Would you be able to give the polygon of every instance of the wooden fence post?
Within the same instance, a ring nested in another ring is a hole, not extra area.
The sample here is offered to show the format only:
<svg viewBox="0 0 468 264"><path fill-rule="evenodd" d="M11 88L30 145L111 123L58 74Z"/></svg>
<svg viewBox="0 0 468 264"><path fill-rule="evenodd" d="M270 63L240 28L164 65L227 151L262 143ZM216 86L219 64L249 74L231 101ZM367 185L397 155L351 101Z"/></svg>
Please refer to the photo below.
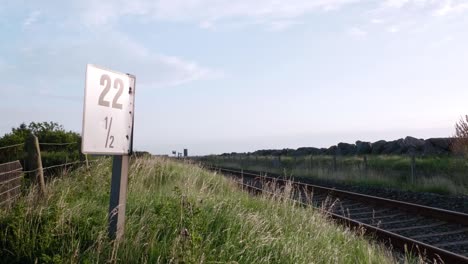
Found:
<svg viewBox="0 0 468 264"><path fill-rule="evenodd" d="M34 181L38 184L40 193L42 195L44 195L46 191L44 176L42 163L40 149L38 139L35 135L31 134L27 138L25 147L27 152L26 163L28 171L34 171L30 174Z"/></svg>
<svg viewBox="0 0 468 264"><path fill-rule="evenodd" d="M89 163L88 156L86 153L85 156L86 167L89 171Z"/></svg>

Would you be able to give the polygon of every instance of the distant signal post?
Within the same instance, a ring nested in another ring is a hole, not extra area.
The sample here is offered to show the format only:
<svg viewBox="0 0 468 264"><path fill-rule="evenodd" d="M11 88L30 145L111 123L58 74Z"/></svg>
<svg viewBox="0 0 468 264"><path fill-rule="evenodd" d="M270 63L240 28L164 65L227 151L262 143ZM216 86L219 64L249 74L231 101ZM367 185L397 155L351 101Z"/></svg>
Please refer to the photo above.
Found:
<svg viewBox="0 0 468 264"><path fill-rule="evenodd" d="M134 108L135 92L135 76L117 72L99 67L94 65L88 64L86 70L85 93L83 117L82 138L82 153L86 154L113 155L112 175L109 214L109 238L118 240L124 235L125 214L127 191L129 160L129 156L132 152L133 144Z"/></svg>

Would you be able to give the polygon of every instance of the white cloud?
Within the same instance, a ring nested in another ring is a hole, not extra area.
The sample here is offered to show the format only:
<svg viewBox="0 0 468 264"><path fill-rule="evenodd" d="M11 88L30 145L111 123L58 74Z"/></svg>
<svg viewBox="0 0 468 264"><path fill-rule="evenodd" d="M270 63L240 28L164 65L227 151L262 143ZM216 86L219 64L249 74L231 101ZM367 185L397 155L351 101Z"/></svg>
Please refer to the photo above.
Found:
<svg viewBox="0 0 468 264"><path fill-rule="evenodd" d="M363 37L367 36L368 33L360 28L356 27L354 27L350 29L349 28L348 33L349 35L357 37Z"/></svg>
<svg viewBox="0 0 468 264"><path fill-rule="evenodd" d="M380 24L384 23L384 20L382 19L377 19L373 18L375 19L371 19L371 23L374 24Z"/></svg>
<svg viewBox="0 0 468 264"><path fill-rule="evenodd" d="M272 21L268 23L268 29L271 31L282 31L295 25L301 24L303 23L295 20L278 20L276 21Z"/></svg>
<svg viewBox="0 0 468 264"><path fill-rule="evenodd" d="M37 22L38 19L41 14L42 13L38 10L34 10L36 11L32 11L24 21L23 23L23 27L26 28L32 25Z"/></svg>
<svg viewBox="0 0 468 264"><path fill-rule="evenodd" d="M452 35L448 35L439 39L437 39L433 42L428 45L429 48L438 48L443 47L452 42L455 40L455 36L454 38Z"/></svg>
<svg viewBox="0 0 468 264"><path fill-rule="evenodd" d="M208 21L201 21L199 24L200 28L207 29L215 29L215 25L212 22Z"/></svg>
<svg viewBox="0 0 468 264"><path fill-rule="evenodd" d="M400 8L412 1L410 0L385 0L383 4L385 6L395 8Z"/></svg>
<svg viewBox="0 0 468 264"><path fill-rule="evenodd" d="M80 4L82 12L80 16L85 24L91 26L111 24L123 16L130 15L150 17L154 19L170 21L182 21L195 22L204 28L211 28L216 24L239 19L244 21L248 20L253 24L264 24L271 28L279 28L283 29L287 25L295 24L293 21L307 14L319 11L323 12L340 8L345 5L361 1L359 0L292 0L288 1L270 0L239 0L235 1L227 0L162 0L154 1L150 0L118 1L103 0L99 1L84 1Z"/></svg>
<svg viewBox="0 0 468 264"><path fill-rule="evenodd" d="M25 25L30 25L36 21L38 16L47 17L49 13L54 14L58 12L68 19L67 23L73 25L79 24L84 25L89 29L102 28L113 28L118 22L130 17L139 21L149 22L160 21L195 24L201 28L210 30L231 28L237 28L256 25L272 31L280 31L304 22L306 17L318 13L322 14L334 10L360 6L364 14L371 14L369 21L373 24L398 23L399 19L406 20L410 17L434 16L445 16L455 14L461 14L468 10L468 4L466 0L390 0L378 1L370 4L363 0L291 0L287 1L277 0L174 0L135 0L131 1L123 0L75 0L59 5L46 1L35 8L43 10L42 14L31 13L30 18L25 20Z"/></svg>
<svg viewBox="0 0 468 264"><path fill-rule="evenodd" d="M0 72L7 72L5 71L13 70L15 67L12 65L8 63L4 60L1 57L0 59Z"/></svg>
<svg viewBox="0 0 468 264"><path fill-rule="evenodd" d="M148 85L159 87L171 86L175 86L194 81L203 80L222 78L225 75L222 72L211 69L205 68L201 66L195 62L185 60L181 58L175 56L171 56L156 54L152 56L153 64L160 64L165 67L173 73L169 74L167 71L168 76L173 76L173 78L165 78L165 79L149 81Z"/></svg>
<svg viewBox="0 0 468 264"><path fill-rule="evenodd" d="M464 1L463 2L457 1L455 4L454 1L446 0L438 9L434 11L434 15L437 16L446 16L452 14L459 14L463 12L468 9L468 2Z"/></svg>
<svg viewBox="0 0 468 264"><path fill-rule="evenodd" d="M398 33L400 30L401 29L397 26L391 26L387 28L387 32L392 33Z"/></svg>
<svg viewBox="0 0 468 264"><path fill-rule="evenodd" d="M467 10L468 10L468 2L465 0L385 0L382 6L385 8L396 8L400 9L404 7L408 9L409 8L413 8L420 9L420 11L429 10L433 15L438 16L443 16L451 14L459 14Z"/></svg>
<svg viewBox="0 0 468 264"><path fill-rule="evenodd" d="M375 27L380 26L379 30L384 32L395 33L399 32L403 33L420 34L424 33L428 34L436 28L444 27L449 28L460 28L466 25L468 21L462 17L468 15L468 0L385 0L367 13L368 18L370 22ZM439 19L434 16L443 17L446 19Z"/></svg>
<svg viewBox="0 0 468 264"><path fill-rule="evenodd" d="M442 0L386 0L383 2L383 6L394 8L400 8L409 6L418 7L423 7L434 6L438 5L441 1Z"/></svg>
<svg viewBox="0 0 468 264"><path fill-rule="evenodd" d="M159 88L184 84L195 81L212 79L224 77L221 72L202 66L195 62L180 57L161 54L150 49L134 41L124 34L113 31L106 31L92 34L79 40L73 37L62 39L57 39L53 42L43 41L30 42L15 55L16 59L15 70L9 70L3 66L5 74L4 82L17 84L25 89L32 89L38 93L42 90L42 96L47 91L52 91L56 94L63 94L70 98L74 98L73 92L67 91L67 87L76 87L84 77L84 70L87 63L99 65L119 71L128 72L136 75L139 87L152 88ZM28 78L20 77L23 72L28 72ZM34 86L29 85L34 82Z"/></svg>

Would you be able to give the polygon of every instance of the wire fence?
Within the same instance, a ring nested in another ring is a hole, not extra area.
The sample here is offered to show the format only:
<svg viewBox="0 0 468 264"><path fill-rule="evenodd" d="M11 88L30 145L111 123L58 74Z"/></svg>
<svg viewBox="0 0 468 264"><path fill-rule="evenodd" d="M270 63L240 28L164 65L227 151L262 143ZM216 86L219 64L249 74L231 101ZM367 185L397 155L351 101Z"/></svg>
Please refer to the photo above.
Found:
<svg viewBox="0 0 468 264"><path fill-rule="evenodd" d="M77 142L61 143L41 143L40 141L39 145L50 146L60 146L71 145L79 143Z"/></svg>
<svg viewBox="0 0 468 264"><path fill-rule="evenodd" d="M0 146L0 150L5 149L12 148L20 146L24 146L24 143L21 143L17 144L7 146L1 147Z"/></svg>
<svg viewBox="0 0 468 264"><path fill-rule="evenodd" d="M19 169L15 169L10 171L2 172L0 172L0 176L3 175L5 175L11 172L22 171L22 168L17 168Z"/></svg>
<svg viewBox="0 0 468 264"><path fill-rule="evenodd" d="M88 161L78 161L68 162L64 163L41 168L37 168L32 170L24 170L18 161L11 162L0 164L0 167L12 164L17 164L18 167L8 169L8 167L3 171L0 172L0 206L4 206L6 204L10 204L15 201L15 199L21 196L22 179L28 174L37 172L41 170L44 171L51 170L64 167L77 165L80 164L86 164L87 166L97 161L98 160L92 160Z"/></svg>
<svg viewBox="0 0 468 264"><path fill-rule="evenodd" d="M81 162L85 159L84 155L80 151L80 140L73 140L73 142L63 142L67 139L58 139L59 142L54 142L54 140L46 140L37 143L40 149L42 163L44 167L49 167L53 166L57 167L62 164L80 160ZM25 142L4 146L0 146L0 164L12 161L19 160L26 170L31 169L28 164L28 152L31 147L28 147L28 143L34 145L27 140Z"/></svg>
<svg viewBox="0 0 468 264"><path fill-rule="evenodd" d="M75 142L59 143L55 143L43 142L45 143L40 142L39 145L48 146L62 146L78 144L80 142ZM26 145L25 144L25 142L21 143L20 143L7 146L0 147L0 150L12 148L22 146Z"/></svg>
<svg viewBox="0 0 468 264"><path fill-rule="evenodd" d="M79 164L79 163L83 164L87 162L85 161L76 161L74 162L69 162L61 164L51 166L40 168L39 168L32 170L23 171L23 173L29 173L36 172L42 169L43 171L55 168L64 167L70 165ZM92 161L88 161L88 163L94 162Z"/></svg>
<svg viewBox="0 0 468 264"><path fill-rule="evenodd" d="M11 200L20 195L20 189L22 185L21 177L23 176L22 171L22 167L18 160L14 162L11 162L0 164L0 205L6 203Z"/></svg>
<svg viewBox="0 0 468 264"><path fill-rule="evenodd" d="M76 164L80 163L84 163L87 161L81 160L69 162L66 160L66 162L58 164L54 164L43 168L41 169L46 170ZM80 142L67 142L61 143L43 142L39 142L40 147L41 146L68 146L77 144ZM23 146L24 148L25 143L18 143L20 144L15 144L7 146L0 147L0 154L2 150L4 150L11 149L17 147ZM23 170L23 173L28 173L37 171L39 169L36 169L32 170ZM10 163L16 161L10 161L6 162L0 162L0 164L5 164ZM71 156L71 159L74 153L70 153L69 157L68 155L64 158L67 159ZM21 159L17 154L13 159L16 160ZM0 172L0 175L7 173L8 172Z"/></svg>
<svg viewBox="0 0 468 264"><path fill-rule="evenodd" d="M203 162L221 167L258 171L314 178L337 181L368 182L381 182L384 184L390 183L395 186L410 185L418 184L418 182L424 183L427 179L437 178L442 175L452 181L457 185L468 185L468 180L465 176L466 166L465 160L455 157L417 157L413 155L357 155L353 156L335 155L282 156L265 156L245 155L231 156L209 156L198 158Z"/></svg>
<svg viewBox="0 0 468 264"><path fill-rule="evenodd" d="M80 141L68 142L37 142L37 137L35 143L28 141L0 147L0 206L7 204L11 204L15 199L21 195L21 190L24 183L23 178L34 180L40 178L43 183L45 174L47 178L54 177L66 171L72 170L83 164L89 165L93 161L89 161L79 150ZM41 161L39 164L38 159Z"/></svg>

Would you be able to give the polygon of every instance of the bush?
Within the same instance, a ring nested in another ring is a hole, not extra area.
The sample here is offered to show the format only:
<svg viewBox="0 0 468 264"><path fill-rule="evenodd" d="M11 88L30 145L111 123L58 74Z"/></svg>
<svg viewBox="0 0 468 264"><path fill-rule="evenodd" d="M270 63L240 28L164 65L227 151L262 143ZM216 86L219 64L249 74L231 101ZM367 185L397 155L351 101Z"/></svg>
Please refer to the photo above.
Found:
<svg viewBox="0 0 468 264"><path fill-rule="evenodd" d="M453 153L464 156L468 154L468 115L465 115L465 117L460 119L455 125L455 130L454 141L452 145L452 149Z"/></svg>
<svg viewBox="0 0 468 264"><path fill-rule="evenodd" d="M81 136L75 132L65 130L62 125L54 122L32 122L28 125L22 123L18 128L12 128L11 132L6 134L0 138L0 147L4 147L19 144L19 146L2 149L0 151L0 163L11 162L9 161L20 160L24 168L25 149L23 145L30 134L37 136L40 144L43 166L46 167L65 163L67 161L69 162L79 160L81 156L80 148L81 142ZM51 145L42 143L53 143Z"/></svg>

